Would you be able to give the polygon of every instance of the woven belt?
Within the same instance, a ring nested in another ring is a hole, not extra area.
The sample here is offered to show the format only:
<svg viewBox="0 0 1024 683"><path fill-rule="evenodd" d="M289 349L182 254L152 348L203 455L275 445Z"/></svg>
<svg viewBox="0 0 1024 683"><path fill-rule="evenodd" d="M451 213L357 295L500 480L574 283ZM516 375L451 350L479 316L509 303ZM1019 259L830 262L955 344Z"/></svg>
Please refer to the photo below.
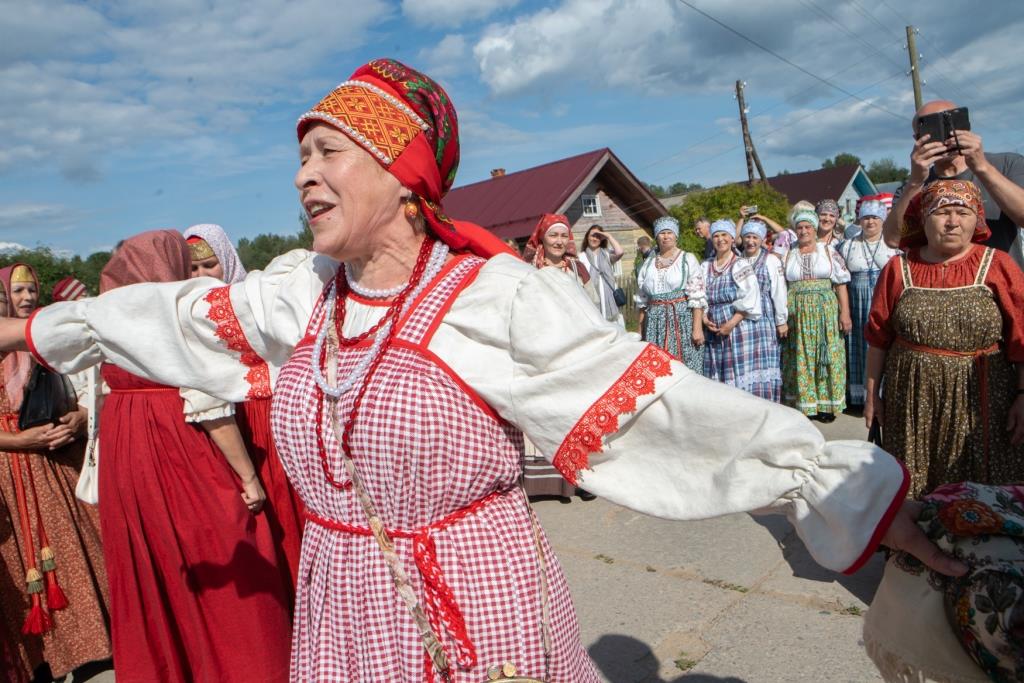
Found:
<svg viewBox="0 0 1024 683"><path fill-rule="evenodd" d="M414 559L423 581L423 587L428 616L435 632L440 633L439 627L442 622L454 640L458 651L457 659L461 665L468 668L474 666L476 661L475 647L469 637L461 611L437 561L436 549L432 533L446 530L465 518L479 511L513 489L494 491L486 496L471 503L430 524L415 530L386 529L389 538L412 539ZM363 536L374 536L373 531L367 527L324 518L307 509L305 515L309 520L322 527L336 531Z"/></svg>
<svg viewBox="0 0 1024 683"><path fill-rule="evenodd" d="M901 337L896 337L894 343L909 350L943 357L962 358L973 358L978 370L981 416L983 424L984 455L986 474L989 475L990 435L990 428L989 421L990 410L988 393L989 357L1000 350L998 343L992 345L986 348L972 351L957 351L918 344Z"/></svg>

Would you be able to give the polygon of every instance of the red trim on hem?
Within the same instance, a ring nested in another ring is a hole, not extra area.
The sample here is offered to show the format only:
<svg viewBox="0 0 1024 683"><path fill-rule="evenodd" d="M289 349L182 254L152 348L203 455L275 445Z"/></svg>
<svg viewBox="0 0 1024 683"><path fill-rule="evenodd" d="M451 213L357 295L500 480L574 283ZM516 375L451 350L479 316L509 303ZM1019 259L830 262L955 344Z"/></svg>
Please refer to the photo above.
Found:
<svg viewBox="0 0 1024 683"><path fill-rule="evenodd" d="M877 525L865 549L855 562L841 572L845 575L853 574L862 568L876 551L885 533L891 525L897 513L901 508L910 485L910 475L903 462L897 461L900 465L903 474L903 478L900 488Z"/></svg>
<svg viewBox="0 0 1024 683"><path fill-rule="evenodd" d="M56 371L42 356L39 352L33 340L31 332L31 327L35 317L43 308L38 308L32 312L26 321L24 331L26 344L30 353L36 361L38 363L48 370L56 373Z"/></svg>
<svg viewBox="0 0 1024 683"><path fill-rule="evenodd" d="M231 286L222 286L210 290L203 299L211 306L206 317L216 324L215 335L226 344L227 349L240 353L240 362L249 369L244 377L250 386L246 399L271 397L270 374L268 365L253 349L247 339L235 312L230 297Z"/></svg>
<svg viewBox="0 0 1024 683"><path fill-rule="evenodd" d="M586 410L562 442L552 459L553 466L573 485L577 484L578 474L581 470L589 468L589 454L603 451L602 438L619 430L619 415L636 411L637 397L654 393L656 378L670 375L672 356L654 344L647 344L622 374L606 391L601 397Z"/></svg>
<svg viewBox="0 0 1024 683"><path fill-rule="evenodd" d="M489 404L484 401L449 365L424 345L414 343L397 338L393 343L394 347L407 349L420 354L448 375L485 414L500 425L505 424L505 420L498 415Z"/></svg>

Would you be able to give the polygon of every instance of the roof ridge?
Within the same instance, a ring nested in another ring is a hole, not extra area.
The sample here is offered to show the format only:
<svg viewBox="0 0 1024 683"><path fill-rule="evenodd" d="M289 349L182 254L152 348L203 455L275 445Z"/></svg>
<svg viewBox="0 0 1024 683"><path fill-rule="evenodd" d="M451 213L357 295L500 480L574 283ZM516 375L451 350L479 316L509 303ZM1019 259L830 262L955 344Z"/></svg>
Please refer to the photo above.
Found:
<svg viewBox="0 0 1024 683"><path fill-rule="evenodd" d="M453 187L452 190L468 188L483 183L489 182L503 178L510 178L525 173L539 170L544 168L590 156L597 156L612 151L607 147L597 149L548 162L535 166L522 169L496 177L492 176L469 184Z"/></svg>

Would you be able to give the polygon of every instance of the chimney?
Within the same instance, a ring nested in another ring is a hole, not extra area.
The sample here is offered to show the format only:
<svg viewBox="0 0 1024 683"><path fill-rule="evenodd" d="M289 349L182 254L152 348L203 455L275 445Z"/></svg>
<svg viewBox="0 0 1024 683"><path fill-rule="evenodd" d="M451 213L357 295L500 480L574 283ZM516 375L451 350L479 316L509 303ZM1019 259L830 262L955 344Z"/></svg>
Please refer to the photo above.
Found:
<svg viewBox="0 0 1024 683"><path fill-rule="evenodd" d="M502 168L491 169L490 174L492 178L495 178L505 176L505 170L506 169Z"/></svg>

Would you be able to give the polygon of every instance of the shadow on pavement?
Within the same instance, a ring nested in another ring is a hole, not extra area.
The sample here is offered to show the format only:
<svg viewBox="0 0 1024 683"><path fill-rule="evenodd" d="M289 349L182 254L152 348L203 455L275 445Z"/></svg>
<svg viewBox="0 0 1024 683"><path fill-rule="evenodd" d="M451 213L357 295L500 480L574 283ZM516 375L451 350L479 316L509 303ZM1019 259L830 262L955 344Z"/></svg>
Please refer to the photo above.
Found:
<svg viewBox="0 0 1024 683"><path fill-rule="evenodd" d="M815 561L787 519L782 515L751 515L752 519L770 532L778 544L795 577L808 580L828 583L836 582L864 603L870 605L881 579L881 572L864 569L851 576L825 569Z"/></svg>
<svg viewBox="0 0 1024 683"><path fill-rule="evenodd" d="M700 673L684 674L670 679L664 679L658 674L659 663L651 648L645 643L633 637L620 634L605 634L588 649L590 656L605 678L612 683L747 683L743 679L732 677L721 677ZM685 657L685 653L680 653L680 658Z"/></svg>

